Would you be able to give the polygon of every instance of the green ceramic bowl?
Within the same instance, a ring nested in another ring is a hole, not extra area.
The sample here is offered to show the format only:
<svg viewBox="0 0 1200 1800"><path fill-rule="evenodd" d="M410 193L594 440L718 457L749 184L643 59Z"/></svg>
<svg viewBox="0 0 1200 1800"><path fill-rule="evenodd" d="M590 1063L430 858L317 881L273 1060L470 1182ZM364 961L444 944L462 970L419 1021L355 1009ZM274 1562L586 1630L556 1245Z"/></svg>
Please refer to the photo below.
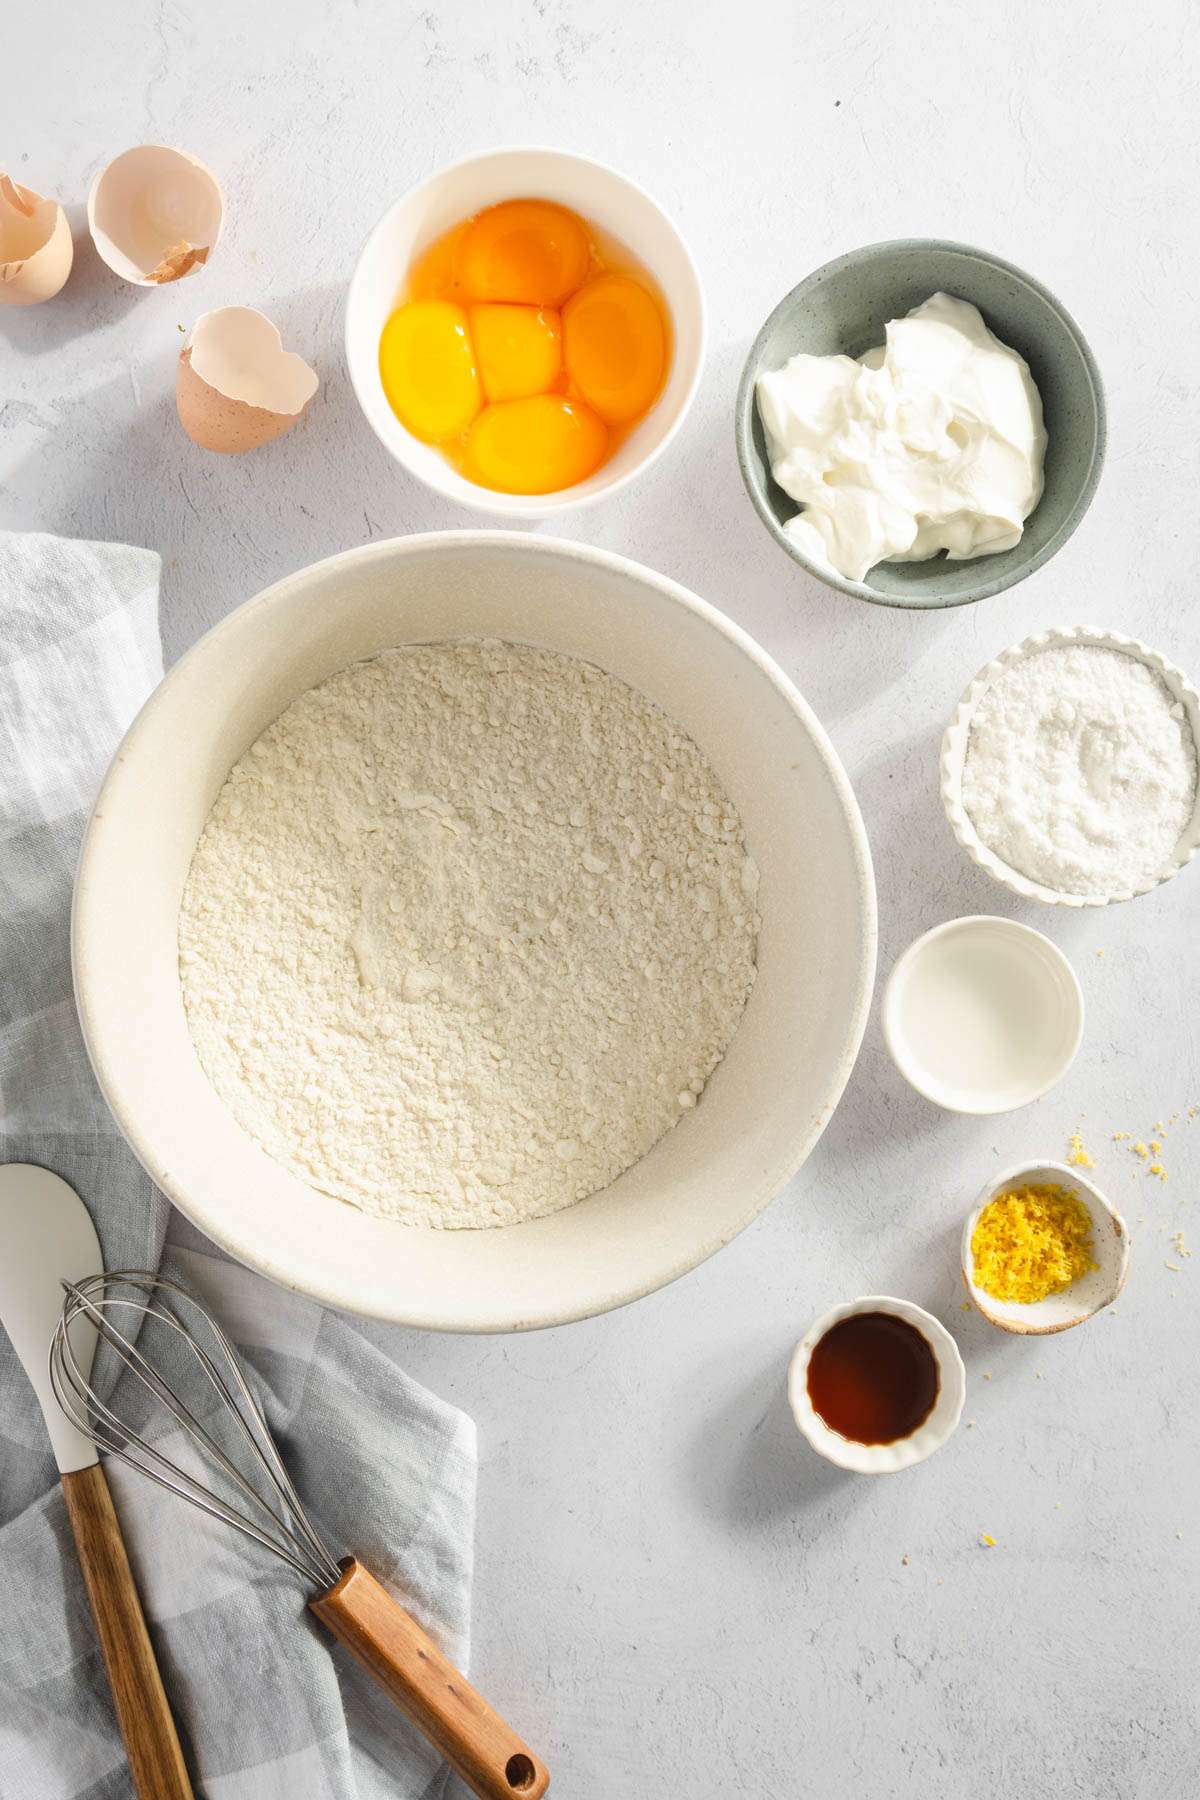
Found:
<svg viewBox="0 0 1200 1800"><path fill-rule="evenodd" d="M1050 292L1030 276L997 257L969 246L936 240L897 240L862 247L825 265L806 278L775 308L756 338L744 368L736 403L736 437L741 471L753 504L767 529L790 557L829 586L872 603L911 608L947 607L977 601L1011 587L1047 561L1070 536L1089 506L1102 468L1106 432L1103 388L1096 362L1078 326ZM798 352L859 354L884 341L886 323L912 309L939 290L974 303L998 338L1025 356L1042 397L1048 439L1043 497L1026 523L1021 542L1008 552L953 562L942 555L924 562L877 564L861 583L845 579L811 562L783 529L798 507L772 480L755 399L756 380Z"/></svg>

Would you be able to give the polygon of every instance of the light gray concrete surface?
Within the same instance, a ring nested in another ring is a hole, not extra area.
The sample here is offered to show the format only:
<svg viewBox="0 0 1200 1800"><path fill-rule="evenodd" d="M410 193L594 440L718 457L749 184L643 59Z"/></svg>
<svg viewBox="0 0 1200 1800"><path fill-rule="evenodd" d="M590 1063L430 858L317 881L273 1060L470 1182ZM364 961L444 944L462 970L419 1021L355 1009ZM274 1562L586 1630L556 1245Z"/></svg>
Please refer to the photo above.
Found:
<svg viewBox="0 0 1200 1800"><path fill-rule="evenodd" d="M356 249L385 204L442 161L500 142L546 141L607 158L654 191L690 238L707 286L713 343L701 395L679 442L643 483L564 529L665 570L729 612L782 663L828 727L859 792L877 863L883 974L919 930L980 909L1026 918L1068 950L1087 990L1086 1043L1062 1088L1022 1113L982 1122L944 1116L905 1088L884 1054L875 1013L847 1096L806 1168L754 1229L690 1278L620 1314L525 1340L410 1338L412 1372L476 1415L482 1447L475 1676L553 1764L562 1800L1014 1796L1181 1800L1197 1792L1200 1263L1174 1255L1167 1232L1192 1229L1200 1144L1196 955L1197 871L1130 906L1075 916L1018 904L969 865L942 822L935 779L938 735L964 684L991 654L1036 628L1088 620L1137 635L1200 674L1197 587L1199 32L1185 1L838 4L501 0L485 5L218 1L89 7L43 0L6 18L0 150L17 178L80 207L94 169L130 143L166 139L205 157L226 185L227 233L209 270L171 290L146 293L117 284L83 239L69 288L40 311L0 314L0 521L152 545L164 555L163 632L172 659L236 604L295 566L375 536L475 522L399 476L356 412L340 353L340 306ZM901 234L947 235L991 247L1058 291L1088 333L1109 384L1109 463L1090 517L1060 556L1025 585L971 610L903 616L830 595L768 542L738 484L730 413L740 361L766 311L802 274L851 245ZM806 1451L791 1428L781 1389L788 1352L814 1314L842 1297L873 1290L907 1295L937 1311L968 1361L967 1426L933 1462L893 1479L842 1478ZM990 1173L1027 1157L1060 1156L1077 1125L1135 1235L1131 1281L1116 1311L1056 1341L1010 1342L959 1309L956 1248L963 1210ZM179 332L202 310L233 301L263 306L322 374L321 394L292 438L242 460L205 456L177 428L172 395ZM1165 1186L1110 1137L1180 1113L1164 1140Z"/></svg>

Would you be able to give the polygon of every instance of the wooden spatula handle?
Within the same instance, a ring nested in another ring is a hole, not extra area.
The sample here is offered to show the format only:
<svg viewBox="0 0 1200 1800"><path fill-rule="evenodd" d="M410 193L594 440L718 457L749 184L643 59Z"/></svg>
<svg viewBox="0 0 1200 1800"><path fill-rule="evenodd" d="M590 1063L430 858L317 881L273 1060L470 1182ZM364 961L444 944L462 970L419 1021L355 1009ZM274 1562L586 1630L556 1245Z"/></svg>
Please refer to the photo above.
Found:
<svg viewBox="0 0 1200 1800"><path fill-rule="evenodd" d="M368 1670L481 1800L540 1800L551 1780L545 1767L461 1675L414 1620L394 1600L362 1564L349 1558L337 1585L309 1601L310 1609Z"/></svg>
<svg viewBox="0 0 1200 1800"><path fill-rule="evenodd" d="M98 1462L83 1469L61 1475L61 1483L136 1790L140 1800L193 1800L193 1792L104 1471Z"/></svg>

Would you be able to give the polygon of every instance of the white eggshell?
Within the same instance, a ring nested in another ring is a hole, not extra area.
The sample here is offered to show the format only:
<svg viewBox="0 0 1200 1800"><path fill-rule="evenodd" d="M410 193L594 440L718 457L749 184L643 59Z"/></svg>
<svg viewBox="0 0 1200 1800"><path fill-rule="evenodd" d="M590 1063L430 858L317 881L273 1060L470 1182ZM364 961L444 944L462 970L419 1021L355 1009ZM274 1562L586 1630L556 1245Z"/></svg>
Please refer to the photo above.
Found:
<svg viewBox="0 0 1200 1800"><path fill-rule="evenodd" d="M204 315L195 323L178 361L176 395L180 420L187 435L201 447L220 453L240 453L273 441L294 426L319 385L315 372L295 353L284 351L278 328L258 310L245 307L228 307Z"/></svg>
<svg viewBox="0 0 1200 1800"><path fill-rule="evenodd" d="M32 305L50 298L59 292L68 277L73 261L73 242L67 218L60 204L12 181L8 175L0 173L0 305Z"/></svg>
<svg viewBox="0 0 1200 1800"><path fill-rule="evenodd" d="M126 151L98 173L92 183L87 206L89 227L99 255L121 278L141 286L159 286L195 272L210 257L222 230L224 203L220 187L208 167L187 152L160 145L142 145Z"/></svg>

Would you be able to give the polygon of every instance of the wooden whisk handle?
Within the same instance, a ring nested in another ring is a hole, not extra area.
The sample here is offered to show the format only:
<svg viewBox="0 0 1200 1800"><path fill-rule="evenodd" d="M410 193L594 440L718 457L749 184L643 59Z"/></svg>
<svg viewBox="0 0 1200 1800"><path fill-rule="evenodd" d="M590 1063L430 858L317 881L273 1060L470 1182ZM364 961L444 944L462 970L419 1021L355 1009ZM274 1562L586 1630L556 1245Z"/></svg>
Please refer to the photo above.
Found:
<svg viewBox="0 0 1200 1800"><path fill-rule="evenodd" d="M62 1475L61 1484L134 1783L139 1800L193 1800L193 1792L104 1471L97 1463Z"/></svg>
<svg viewBox="0 0 1200 1800"><path fill-rule="evenodd" d="M337 1585L309 1601L310 1608L333 1635L360 1661L481 1800L539 1800L549 1787L549 1772L361 1563L349 1558Z"/></svg>

